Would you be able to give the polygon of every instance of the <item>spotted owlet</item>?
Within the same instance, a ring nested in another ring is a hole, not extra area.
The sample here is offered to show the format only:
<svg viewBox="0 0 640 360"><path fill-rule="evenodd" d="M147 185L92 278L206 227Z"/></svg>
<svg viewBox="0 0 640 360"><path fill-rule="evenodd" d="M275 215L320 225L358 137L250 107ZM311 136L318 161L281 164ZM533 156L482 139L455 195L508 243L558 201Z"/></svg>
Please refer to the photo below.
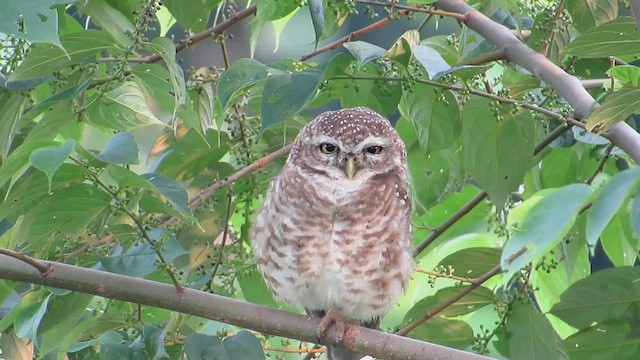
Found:
<svg viewBox="0 0 640 360"><path fill-rule="evenodd" d="M410 245L411 237L411 205L407 190L407 170L405 146L396 131L387 119L364 106L323 113L303 128L296 139L285 166L272 184L252 228L252 244L258 266L269 286L277 298L289 304L306 309L309 313L318 315L333 314L375 328L380 318L395 304L404 290L413 267ZM356 359L363 355L329 346L326 357L333 360Z"/></svg>

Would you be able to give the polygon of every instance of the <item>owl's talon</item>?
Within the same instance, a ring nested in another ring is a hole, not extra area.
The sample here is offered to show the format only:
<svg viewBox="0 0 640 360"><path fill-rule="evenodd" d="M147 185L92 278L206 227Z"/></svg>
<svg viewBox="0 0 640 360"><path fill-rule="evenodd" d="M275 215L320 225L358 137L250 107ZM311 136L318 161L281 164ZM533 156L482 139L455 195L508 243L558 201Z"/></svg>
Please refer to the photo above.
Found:
<svg viewBox="0 0 640 360"><path fill-rule="evenodd" d="M331 309L326 314L322 319L319 325L317 330L317 334L322 344L326 344L325 340L328 333L329 328L333 325L336 329L336 333L335 340L334 344L342 343L346 333L351 326L358 326L357 322L347 317L339 310Z"/></svg>

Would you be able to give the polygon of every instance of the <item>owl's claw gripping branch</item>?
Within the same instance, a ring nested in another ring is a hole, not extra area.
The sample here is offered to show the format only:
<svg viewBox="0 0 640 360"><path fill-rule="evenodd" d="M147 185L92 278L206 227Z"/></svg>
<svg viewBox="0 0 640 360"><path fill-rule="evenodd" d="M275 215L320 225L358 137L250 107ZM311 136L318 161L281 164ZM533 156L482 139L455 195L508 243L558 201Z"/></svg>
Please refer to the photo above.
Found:
<svg viewBox="0 0 640 360"><path fill-rule="evenodd" d="M335 344L346 343L350 343L354 342L358 332L359 324L354 320L348 317L338 309L330 309L322 319L317 331L319 340L324 344L327 344L326 337L331 326L333 325L337 331L335 339Z"/></svg>

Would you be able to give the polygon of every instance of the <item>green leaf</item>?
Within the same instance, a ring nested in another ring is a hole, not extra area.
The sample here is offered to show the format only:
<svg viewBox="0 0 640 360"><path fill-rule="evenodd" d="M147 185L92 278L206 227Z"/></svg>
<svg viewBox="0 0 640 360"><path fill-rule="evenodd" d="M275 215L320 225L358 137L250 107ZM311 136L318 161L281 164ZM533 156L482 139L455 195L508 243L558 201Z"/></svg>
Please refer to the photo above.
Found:
<svg viewBox="0 0 640 360"><path fill-rule="evenodd" d="M439 266L452 267L455 271L454 275L469 278L476 278L486 273L499 264L500 258L501 250L496 248L480 248L474 247L461 250L449 255L439 262Z"/></svg>
<svg viewBox="0 0 640 360"><path fill-rule="evenodd" d="M188 360L208 360L212 359L221 360L261 360L265 358L264 351L260 342L254 335L244 330L239 332L234 336L225 338L222 342L217 336L212 336L196 333L190 335L186 338L184 346L185 350L185 354Z"/></svg>
<svg viewBox="0 0 640 360"><path fill-rule="evenodd" d="M325 33L326 32L325 15L324 0L309 0L308 3L311 18L315 33L315 40L316 46Z"/></svg>
<svg viewBox="0 0 640 360"><path fill-rule="evenodd" d="M280 0L276 1L270 0L256 0L257 10L256 17L260 19L269 20L276 20L284 17L288 15L298 8L300 7L301 2L298 0Z"/></svg>
<svg viewBox="0 0 640 360"><path fill-rule="evenodd" d="M431 342L445 346L463 349L472 344L475 339L473 329L464 321L451 319L447 319L440 317L434 317L423 323L408 334L409 337Z"/></svg>
<svg viewBox="0 0 640 360"><path fill-rule="evenodd" d="M402 94L400 82L394 81L376 81L365 79L360 80L342 79L335 79L336 76L350 76L367 78L371 78L384 76L383 70L373 62L367 63L360 67L353 73L346 72L353 60L347 54L337 54L330 62L327 66L325 71L324 80L328 80L328 86L323 87L322 94L340 100L342 107L347 107L366 106L381 114L391 114L397 112L398 104Z"/></svg>
<svg viewBox="0 0 640 360"><path fill-rule="evenodd" d="M498 208L502 208L511 192L515 191L522 182L525 174L529 169L533 157L534 141L533 137L535 125L530 113L526 111L521 111L515 114L509 111L510 106L502 106L501 119L497 120L491 109L490 100L478 97L472 97L465 105L463 109L463 119L462 134L463 146L467 168L473 179L488 193L491 200Z"/></svg>
<svg viewBox="0 0 640 360"><path fill-rule="evenodd" d="M109 209L111 199L109 195L88 184L80 184L53 192L45 202L32 210L25 216L24 223L30 247L37 249L39 241L57 231L72 232L86 231L89 224L93 221L104 211Z"/></svg>
<svg viewBox="0 0 640 360"><path fill-rule="evenodd" d="M131 225L127 224L116 224L108 227L109 232L119 241L119 244L131 244L139 238L139 233Z"/></svg>
<svg viewBox="0 0 640 360"><path fill-rule="evenodd" d="M159 37L154 39L152 43L149 47L155 52L162 57L169 72L171 83L173 87L174 103L173 113L174 118L179 107L185 104L187 96L186 87L184 76L182 69L176 62L176 50L175 46L171 40L165 37Z"/></svg>
<svg viewBox="0 0 640 360"><path fill-rule="evenodd" d="M138 146L133 134L129 132L119 132L111 137L101 152L95 155L96 158L102 161L113 164L123 164L130 165L139 163L138 154L139 151Z"/></svg>
<svg viewBox="0 0 640 360"><path fill-rule="evenodd" d="M323 73L307 71L298 73L285 73L268 78L263 91L261 112L262 116L262 128L266 129L279 124L295 115L307 105L312 100L316 93Z"/></svg>
<svg viewBox="0 0 640 360"><path fill-rule="evenodd" d="M18 183L6 197L5 201L0 204L0 219L8 217L15 218L23 214L32 207L48 197L50 192L54 192L72 185L81 183L85 180L84 171L81 167L69 164L63 164L54 175L51 183L46 175L41 172L34 172Z"/></svg>
<svg viewBox="0 0 640 360"><path fill-rule="evenodd" d="M141 337L142 337L144 344L144 348L146 355L145 359L150 359L155 360L164 358L168 358L169 356L165 349L164 342L165 333L164 329L158 326L150 325L145 323Z"/></svg>
<svg viewBox="0 0 640 360"><path fill-rule="evenodd" d="M579 165L579 156L573 148L556 148L549 152L542 161L541 168L541 183L544 188L552 188L559 187L573 183L579 178L578 173ZM563 169L563 171L558 171L558 169Z"/></svg>
<svg viewBox="0 0 640 360"><path fill-rule="evenodd" d="M74 119L75 115L71 111L70 107L59 104L60 105L46 110L42 115L39 122L33 126L25 138L24 143L43 140L53 140L59 134L63 133L63 129L69 126L69 119Z"/></svg>
<svg viewBox="0 0 640 360"><path fill-rule="evenodd" d="M618 17L618 2L615 0L568 0L566 6L570 13L573 21L572 23L576 30L580 32L584 32L594 28Z"/></svg>
<svg viewBox="0 0 640 360"><path fill-rule="evenodd" d="M50 8L56 3L52 0L21 0L19 1L9 1L4 3L3 10L0 14L0 32L14 35L19 38L32 42L48 43L62 48L58 34L58 14L56 10Z"/></svg>
<svg viewBox="0 0 640 360"><path fill-rule="evenodd" d="M414 58L426 69L429 79L435 80L447 74L447 72L451 70L451 66L447 63L437 50L427 46L421 45L416 45L411 48Z"/></svg>
<svg viewBox="0 0 640 360"><path fill-rule="evenodd" d="M623 321L613 321L595 325L576 333L565 340L568 352L572 359L591 360L630 359L636 359L640 353L640 338L637 334L637 324L633 324Z"/></svg>
<svg viewBox="0 0 640 360"><path fill-rule="evenodd" d="M607 70L607 74L613 77L620 82L625 85L629 84L634 87L640 87L640 67L632 65L621 65L619 66L615 66Z"/></svg>
<svg viewBox="0 0 640 360"><path fill-rule="evenodd" d="M179 112L179 114L186 125L202 134L208 130L206 129L218 127L215 111L216 101L215 89L213 84L202 84L199 91L192 93L190 97L194 104L196 119L192 121L189 116L185 116L186 111Z"/></svg>
<svg viewBox="0 0 640 360"><path fill-rule="evenodd" d="M640 45L640 35L636 30L636 25L634 19L630 17L620 17L618 18L586 31L579 36L563 49L561 53L570 54L578 57L591 58L595 58L613 56L632 55L636 53Z"/></svg>
<svg viewBox="0 0 640 360"><path fill-rule="evenodd" d="M439 315L446 317L454 317L474 312L485 306L492 304L496 301L494 293L489 288L483 287L478 287L462 298L446 308ZM425 297L416 303L407 313L404 318L403 323L408 324L421 318L437 306L441 305L446 302L466 288L466 286L455 286L440 289L432 296Z"/></svg>
<svg viewBox="0 0 640 360"><path fill-rule="evenodd" d="M29 160L32 166L43 172L47 176L49 188L47 192L51 191L52 180L53 176L56 172L69 156L75 147L75 141L69 140L58 146L38 148L31 153Z"/></svg>
<svg viewBox="0 0 640 360"><path fill-rule="evenodd" d="M19 313L18 313L14 323L14 329L18 337L23 338L28 338L35 342L38 332L38 328L46 312L51 295L49 295L40 302L38 303L34 303L24 309Z"/></svg>
<svg viewBox="0 0 640 360"><path fill-rule="evenodd" d="M111 344L120 344L123 340L122 335L115 331L106 331L97 338L76 343L72 346L65 350L70 353L77 352L91 346Z"/></svg>
<svg viewBox="0 0 640 360"><path fill-rule="evenodd" d="M173 113L175 106L175 100L173 84L170 80L171 76L168 70L164 67L157 64L140 64L131 71L134 76L134 79L149 97L155 101L166 113Z"/></svg>
<svg viewBox="0 0 640 360"><path fill-rule="evenodd" d="M510 279L512 275L529 262L535 262L558 244L567 234L571 228L578 214L589 199L592 193L592 188L585 184L572 184L556 189L549 189L539 192L516 207L509 213L508 222L511 231L511 236L504 248L501 258L501 267L508 272L504 279ZM514 258L519 253L524 249L523 253Z"/></svg>
<svg viewBox="0 0 640 360"><path fill-rule="evenodd" d="M130 109L134 112L143 116L147 119L146 123L166 125L156 117L147 104L144 93L137 83L132 81L128 81L105 94L105 97L120 105Z"/></svg>
<svg viewBox="0 0 640 360"><path fill-rule="evenodd" d="M142 277L161 269L157 264L158 260L158 256L151 244L147 240L141 239L135 243L122 255L122 248L120 248L110 256L99 256L99 262L104 268L107 271L129 276ZM170 262L187 253L177 241L172 233L164 229L156 229L149 230L149 236L155 242L162 244L161 251L166 261Z"/></svg>
<svg viewBox="0 0 640 360"><path fill-rule="evenodd" d="M206 134L204 139L194 131L188 133L180 142L173 144L163 156L159 163L155 172L161 173L179 181L184 181L189 180L205 172L210 173L215 177L222 178L231 174L235 169L228 164L219 162L228 153L229 147L232 143L225 132L220 132L210 129ZM207 144L217 144L217 146L210 146Z"/></svg>
<svg viewBox="0 0 640 360"><path fill-rule="evenodd" d="M91 83L91 79L89 78L79 84L71 87L59 92L52 96L34 105L33 109L39 109L48 106L57 102L67 100L72 98L83 92Z"/></svg>
<svg viewBox="0 0 640 360"><path fill-rule="evenodd" d="M100 0L90 0L92 1L82 2L80 8L83 12L90 16L93 22L100 26L101 29L112 36L121 46L126 47L133 45L132 35L136 30L132 19L128 18L122 10L130 13L131 9L119 9L115 6L114 1Z"/></svg>
<svg viewBox="0 0 640 360"><path fill-rule="evenodd" d="M392 60L403 67L407 68L411 59L412 55L412 49L420 43L420 33L415 29L410 29L403 33L389 49L386 53L384 57Z"/></svg>
<svg viewBox="0 0 640 360"><path fill-rule="evenodd" d="M588 244L593 248L601 234L607 225L626 201L630 198L640 182L640 167L636 167L621 172L609 180L597 197L588 213L586 229L586 235Z"/></svg>
<svg viewBox="0 0 640 360"><path fill-rule="evenodd" d="M43 353L48 353L59 347L60 343L60 339L64 338L75 325L75 324L87 310L87 306L94 297L93 295L73 292L65 295L53 297L39 328L39 350Z"/></svg>
<svg viewBox="0 0 640 360"><path fill-rule="evenodd" d="M278 307L278 303L274 299L271 292L265 283L261 273L254 266L251 271L247 270L237 276L237 282L242 292L243 297L246 301L267 306Z"/></svg>
<svg viewBox="0 0 640 360"><path fill-rule="evenodd" d="M640 241L634 238L631 220L627 213L620 213L613 218L603 232L601 238L601 244L606 254L615 266L634 265L638 257L638 253L640 249Z"/></svg>
<svg viewBox="0 0 640 360"><path fill-rule="evenodd" d="M550 313L558 317L570 325L579 329L584 329L596 322L598 323L623 317L630 319L634 316L630 309L640 306L640 268L634 267L618 267L598 271L587 277L574 283L561 296L561 301L553 306Z"/></svg>
<svg viewBox="0 0 640 360"><path fill-rule="evenodd" d="M207 25L211 11L221 1L185 0L163 0L162 4L167 8L180 24L185 29L195 33L203 31L207 26Z"/></svg>
<svg viewBox="0 0 640 360"><path fill-rule="evenodd" d="M503 72L502 85L509 90L509 95L514 98L521 98L531 90L540 87L540 80L531 74L516 70L510 67L505 67Z"/></svg>
<svg viewBox="0 0 640 360"><path fill-rule="evenodd" d="M20 119L21 119L24 108L27 103L28 98L22 94L17 92L1 91L0 94L0 106L3 110L0 114L0 161L4 161L6 159L13 144L13 139L17 131L17 127Z"/></svg>
<svg viewBox="0 0 640 360"><path fill-rule="evenodd" d="M139 189L145 189L154 191L157 189L147 179L139 175L132 171L123 167L115 165L109 165L107 168L107 172L111 177L117 183L119 187L129 187Z"/></svg>
<svg viewBox="0 0 640 360"><path fill-rule="evenodd" d="M148 117L140 117L132 110L129 107L121 105L109 99L103 98L93 103L84 114L87 121L92 124L105 129L114 130L132 130L152 123Z"/></svg>
<svg viewBox="0 0 640 360"><path fill-rule="evenodd" d="M632 221L631 222L637 238L640 238L640 194L636 194L633 199L632 203L631 212L631 217Z"/></svg>
<svg viewBox="0 0 640 360"><path fill-rule="evenodd" d="M413 125L417 134L420 145L427 153L430 153L450 147L460 136L462 126L457 101L451 92L446 90L439 94L436 89L431 86L424 84L417 83L409 90L404 92L398 107L402 115L409 119Z"/></svg>
<svg viewBox="0 0 640 360"><path fill-rule="evenodd" d="M270 68L262 64L255 60L247 58L243 58L233 63L227 70L223 72L217 84L217 92L219 100L224 110L228 109L235 98L240 92L252 86L266 78L270 72Z"/></svg>
<svg viewBox="0 0 640 360"><path fill-rule="evenodd" d="M615 124L625 119L635 113L640 113L640 88L632 87L625 87L608 96L604 103L593 111L588 117L586 125L587 130L591 131L596 128L598 132L603 132L610 128Z"/></svg>
<svg viewBox="0 0 640 360"><path fill-rule="evenodd" d="M145 211L149 213L161 213L166 214L179 219L189 224L193 223L197 220L193 215L190 209L182 207L178 207L170 205L166 203L162 200L152 196L145 196L140 199L139 204L141 208Z"/></svg>
<svg viewBox="0 0 640 360"><path fill-rule="evenodd" d="M509 337L511 358L515 359L530 360L563 359L568 359L567 355L561 340L554 330L552 325L547 318L534 307L533 304L517 304L508 319L507 328L510 334L510 339Z"/></svg>
<svg viewBox="0 0 640 360"><path fill-rule="evenodd" d="M45 44L38 44L28 53L25 59L8 78L7 83L27 80L47 76L70 65L77 64L86 59L94 56L103 51L109 51L116 56L120 51L114 47L113 38L106 33L96 30L85 30L60 37L64 49Z"/></svg>
<svg viewBox="0 0 640 360"><path fill-rule="evenodd" d="M145 358L145 354L143 350L140 346L132 346L125 344L114 344L108 343L100 346L100 360L126 360L143 359Z"/></svg>
<svg viewBox="0 0 640 360"><path fill-rule="evenodd" d="M177 206L182 207L186 206L188 202L188 195L186 191L183 186L176 182L172 179L166 176L160 174L152 173L142 174L142 177L149 181L155 188L171 202Z"/></svg>
<svg viewBox="0 0 640 360"><path fill-rule="evenodd" d="M386 53L386 50L376 45L362 41L353 41L342 44L358 61L361 66L368 62L376 59L380 57Z"/></svg>
<svg viewBox="0 0 640 360"><path fill-rule="evenodd" d="M23 143L10 154L0 166L0 187L4 186L9 180L14 179L22 175L27 170L29 163L29 155L35 150L42 147L53 146L58 146L59 142L49 141L32 141L34 142Z"/></svg>

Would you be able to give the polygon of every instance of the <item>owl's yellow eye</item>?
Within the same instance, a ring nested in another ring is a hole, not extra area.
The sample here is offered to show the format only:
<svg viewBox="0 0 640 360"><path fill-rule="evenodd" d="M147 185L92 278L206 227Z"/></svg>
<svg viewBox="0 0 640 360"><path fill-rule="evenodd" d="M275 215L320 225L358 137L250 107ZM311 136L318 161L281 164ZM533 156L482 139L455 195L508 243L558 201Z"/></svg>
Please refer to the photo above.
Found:
<svg viewBox="0 0 640 360"><path fill-rule="evenodd" d="M320 145L320 149L323 153L327 154L331 154L336 152L337 150L338 149L336 145L329 143L323 143Z"/></svg>
<svg viewBox="0 0 640 360"><path fill-rule="evenodd" d="M383 149L383 147L381 146L370 146L365 149L366 152L370 154L377 155L381 153Z"/></svg>

